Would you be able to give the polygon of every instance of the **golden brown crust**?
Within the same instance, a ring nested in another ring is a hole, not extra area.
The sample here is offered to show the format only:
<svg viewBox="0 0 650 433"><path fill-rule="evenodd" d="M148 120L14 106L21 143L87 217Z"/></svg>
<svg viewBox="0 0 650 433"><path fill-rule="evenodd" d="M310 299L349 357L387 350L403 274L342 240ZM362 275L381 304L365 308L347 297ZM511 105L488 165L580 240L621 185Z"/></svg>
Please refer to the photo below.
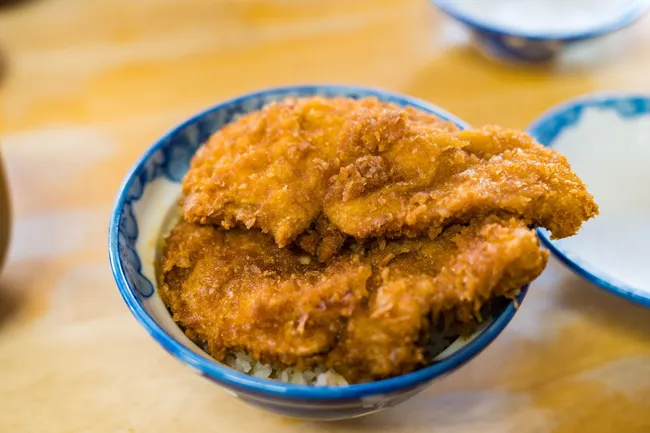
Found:
<svg viewBox="0 0 650 433"><path fill-rule="evenodd" d="M159 294L189 337L204 343L207 351L220 361L231 351L243 351L262 362L307 367L322 363L344 375L351 383L379 379L409 372L426 363L426 337L438 323L473 326L481 309L495 298L511 298L543 271L549 254L540 248L533 226L544 226L557 238L573 235L583 222L597 214L597 206L563 156L536 143L529 135L496 127L459 131L454 125L423 112L380 102L375 99L316 98L286 99L243 117L219 131L198 151L183 182L183 219L167 238L159 268Z"/></svg>
<svg viewBox="0 0 650 433"><path fill-rule="evenodd" d="M188 221L206 224L219 224L227 228L239 225L247 228L256 227L273 236L278 245L285 246L308 228L321 212L324 198L329 188L330 178L339 172L342 161L346 164L359 158L383 151L384 147L402 141L407 133L414 135L439 134L456 130L455 125L410 108L406 109L371 98L356 100L345 98L313 98L288 99L265 106L262 110L247 114L218 132L197 152L183 181L183 197L184 217ZM359 119L377 119L374 131L358 130Z"/></svg>
<svg viewBox="0 0 650 433"><path fill-rule="evenodd" d="M374 190L355 195L351 200L339 187L336 194L330 192L326 197L324 212L331 224L347 234L359 238L383 236L396 237L437 233L449 224L466 222L474 218L501 212L519 216L526 222L549 229L555 239L575 235L583 222L596 215L598 208L584 185L571 169L565 158L556 152L538 144L526 134L495 127L486 127L478 130L468 130L455 133L456 137L466 143L464 147L446 149L428 163L430 176L401 174L398 178L390 178L381 186L374 185ZM390 160L387 171L396 172ZM419 165L417 160L408 165Z"/></svg>
<svg viewBox="0 0 650 433"><path fill-rule="evenodd" d="M294 248L278 248L270 237L255 230L223 229L181 222L167 239L160 270L160 296L172 310L174 320L183 326L190 337L206 342L209 353L221 361L229 350L242 350L265 362L280 362L286 365L308 366L320 362L337 369L352 383L397 375L413 370L425 362L420 336L439 315L449 314L459 323L474 322L474 313L495 296L514 296L520 287L536 278L545 266L547 253L540 249L535 233L516 219L491 218L473 221L468 227L455 226L447 230L436 240L406 240L374 243L356 251L347 251L325 264L318 263Z"/></svg>
<svg viewBox="0 0 650 433"><path fill-rule="evenodd" d="M476 220L465 227L455 226L445 231L435 240L412 240L388 242L384 251L371 253L369 257L374 264L371 294L367 307L355 310L337 347L330 354L326 362L347 378L354 380L369 380L407 373L426 362L420 339L441 316L456 323L475 324L477 312L491 299L501 296L510 298L515 296L521 287L535 279L546 266L548 253L540 248L536 234L517 219L504 219L490 217L484 220Z"/></svg>
<svg viewBox="0 0 650 433"><path fill-rule="evenodd" d="M467 222L473 218L504 212L519 216L529 223L548 228L555 239L575 234L583 222L597 214L597 206L563 156L538 144L527 134L496 127L460 131L453 125L427 113L380 102L373 98L357 100L342 98L325 99L316 97L281 101L240 118L217 133L199 150L183 183L185 220L193 222L219 224L227 228L237 226L256 227L272 235L279 247L295 241L323 262L333 256L348 236L360 240L382 236L393 238L427 235L433 238L450 224Z"/></svg>
<svg viewBox="0 0 650 433"><path fill-rule="evenodd" d="M371 268L352 255L324 269L307 255L293 249L277 247L270 237L255 230L227 230L181 222L167 238L160 267L159 295L172 311L174 321L184 326L188 335L206 342L210 353L218 359L223 359L226 350L245 350L258 359L293 364L328 350L343 324L341 318L349 316L359 302L367 296L365 285ZM308 327L300 321L309 314Z"/></svg>

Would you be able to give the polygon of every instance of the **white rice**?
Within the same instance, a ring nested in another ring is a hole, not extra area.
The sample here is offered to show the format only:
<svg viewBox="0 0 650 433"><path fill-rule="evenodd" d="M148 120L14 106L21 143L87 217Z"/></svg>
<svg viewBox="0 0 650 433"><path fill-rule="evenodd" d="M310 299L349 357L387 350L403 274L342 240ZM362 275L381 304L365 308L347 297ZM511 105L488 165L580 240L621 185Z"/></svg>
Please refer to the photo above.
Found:
<svg viewBox="0 0 650 433"><path fill-rule="evenodd" d="M224 363L230 367L251 376L264 379L272 379L287 383L317 386L347 386L348 382L339 374L332 370L326 370L321 365L311 370L300 370L293 367L283 367L264 364L253 359L244 353L240 352L236 352L226 356Z"/></svg>
<svg viewBox="0 0 650 433"><path fill-rule="evenodd" d="M300 370L294 367L284 367L277 365L264 364L255 360L248 355L242 352L234 352L227 355L224 362L227 366L254 377L275 380L287 383L315 386L345 386L349 385L345 378L332 369L327 369L321 365L316 367L312 370ZM457 334L451 331L440 332L433 330L430 335L425 351L427 359L433 360L436 356L442 352L457 338Z"/></svg>

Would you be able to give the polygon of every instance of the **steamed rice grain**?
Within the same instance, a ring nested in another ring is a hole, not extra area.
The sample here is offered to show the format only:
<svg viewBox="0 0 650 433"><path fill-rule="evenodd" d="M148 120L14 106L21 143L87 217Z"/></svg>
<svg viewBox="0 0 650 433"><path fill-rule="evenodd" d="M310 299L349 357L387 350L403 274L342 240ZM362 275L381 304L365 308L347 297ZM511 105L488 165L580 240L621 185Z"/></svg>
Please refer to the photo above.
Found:
<svg viewBox="0 0 650 433"><path fill-rule="evenodd" d="M285 367L276 364L272 365L259 362L243 352L232 352L225 357L224 364L239 371L254 377L276 380L282 382L300 385L321 386L345 386L350 385L344 377L332 369L328 369L323 365L319 365L310 370L300 370L294 367ZM458 337L457 333L449 330L440 332L436 330L431 332L425 351L427 358L433 360L435 356L444 351Z"/></svg>
<svg viewBox="0 0 650 433"><path fill-rule="evenodd" d="M294 367L282 367L277 365L265 364L255 360L245 353L239 352L229 354L225 357L224 362L227 366L254 377L265 379L277 380L282 382L300 385L323 386L345 386L350 384L339 374L332 370L327 370L322 366L318 366L311 370L300 370Z"/></svg>

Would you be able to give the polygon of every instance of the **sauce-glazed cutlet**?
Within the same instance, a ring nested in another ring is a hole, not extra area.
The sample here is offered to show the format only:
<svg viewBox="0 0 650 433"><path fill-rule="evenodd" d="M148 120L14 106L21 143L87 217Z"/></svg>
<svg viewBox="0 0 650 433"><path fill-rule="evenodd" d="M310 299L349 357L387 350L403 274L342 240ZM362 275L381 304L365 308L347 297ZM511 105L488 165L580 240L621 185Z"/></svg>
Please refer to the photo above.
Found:
<svg viewBox="0 0 650 433"><path fill-rule="evenodd" d="M242 351L263 362L308 367L323 363L339 372L351 383L385 378L409 372L425 364L426 343L422 338L442 316L449 322L476 323L475 313L494 297L514 297L522 286L536 278L545 266L548 253L540 248L535 232L518 219L491 216L446 229L435 239L405 239L385 242L380 240L342 252L323 265L294 246L279 248L271 237L256 230L231 229L181 222L167 238L159 271L159 294L189 337L204 343L210 354L220 361L231 351Z"/></svg>

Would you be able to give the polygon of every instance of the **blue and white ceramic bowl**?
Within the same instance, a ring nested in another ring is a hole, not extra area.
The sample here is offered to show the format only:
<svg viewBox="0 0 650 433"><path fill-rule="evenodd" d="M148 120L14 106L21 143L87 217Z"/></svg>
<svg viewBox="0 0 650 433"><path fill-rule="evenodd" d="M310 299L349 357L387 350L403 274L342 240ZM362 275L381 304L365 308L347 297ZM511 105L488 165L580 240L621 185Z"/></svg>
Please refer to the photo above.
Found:
<svg viewBox="0 0 650 433"><path fill-rule="evenodd" d="M528 132L544 145L551 146L565 155L575 171L588 186L600 208L600 215L586 223L576 236L552 242L545 230L538 231L543 243L562 261L579 275L613 293L643 305L650 306L650 271L649 258L650 232L648 228L650 219L650 95L596 94L586 96L563 104L542 115L528 128Z"/></svg>
<svg viewBox="0 0 650 433"><path fill-rule="evenodd" d="M480 49L489 56L517 63L534 63L547 62L556 58L565 48L578 42L601 37L630 25L642 16L650 6L650 1L646 0L430 0L441 10L465 25L471 30Z"/></svg>
<svg viewBox="0 0 650 433"><path fill-rule="evenodd" d="M358 98L371 96L403 106L411 106L427 111L454 122L462 128L467 126L462 120L427 102L381 90L353 87L320 85L279 88L253 93L221 103L189 119L162 137L134 165L118 192L109 230L109 254L113 274L122 296L135 317L159 344L171 354L200 374L222 386L233 395L250 403L289 417L326 420L356 417L398 404L430 385L433 380L460 367L488 346L510 321L515 313L515 306L510 302L468 340L458 340L438 356L437 362L416 372L390 379L370 383L339 387L313 387L251 377L230 368L212 359L184 335L174 322L157 293L154 267L159 241L172 221L180 194L180 181L188 169L191 157L197 149L213 133L242 114L259 109L267 103L288 97L320 95L328 97L343 96ZM528 287L524 287L518 299L521 303Z"/></svg>

